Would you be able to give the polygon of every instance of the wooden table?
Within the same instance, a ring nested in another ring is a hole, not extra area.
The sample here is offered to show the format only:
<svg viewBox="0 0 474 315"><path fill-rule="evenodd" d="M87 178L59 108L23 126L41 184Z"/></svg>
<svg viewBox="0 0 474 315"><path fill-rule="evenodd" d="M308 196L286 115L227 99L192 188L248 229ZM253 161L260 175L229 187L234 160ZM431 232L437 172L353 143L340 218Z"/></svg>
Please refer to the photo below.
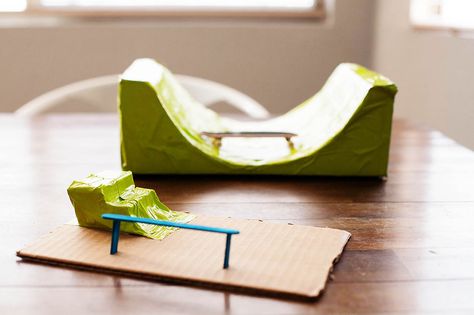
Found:
<svg viewBox="0 0 474 315"><path fill-rule="evenodd" d="M474 313L474 153L437 132L399 121L394 124L388 181L371 178L229 177L219 176L162 176L137 178L138 185L154 188L162 200L174 210L188 210L196 213L338 228L350 231L353 235L321 299L314 304L157 283L23 262L15 257L15 251L61 224L73 218L74 214L65 190L72 180L96 171L120 168L118 119L112 115L84 115L44 116L29 120L3 114L0 118L1 199L0 240L0 314L44 313L69 315L102 312L145 314L158 313L221 314L308 314L388 312L401 313L439 312L446 313Z"/></svg>

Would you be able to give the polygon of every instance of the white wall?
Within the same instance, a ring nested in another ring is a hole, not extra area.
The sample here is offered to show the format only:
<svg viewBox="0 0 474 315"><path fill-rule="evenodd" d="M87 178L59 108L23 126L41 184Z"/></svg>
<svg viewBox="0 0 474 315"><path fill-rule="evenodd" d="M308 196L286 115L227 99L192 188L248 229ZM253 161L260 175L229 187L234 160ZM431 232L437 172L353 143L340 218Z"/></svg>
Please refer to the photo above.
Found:
<svg viewBox="0 0 474 315"><path fill-rule="evenodd" d="M0 111L12 111L34 97L46 91L74 81L100 75L122 72L135 58L146 56L155 58L175 72L203 77L218 81L239 89L255 98L274 112L286 111L317 92L335 66L340 62L349 61L370 65L370 57L373 19L372 12L373 4L371 0L358 0L358 6L352 5L352 1L337 1L335 10L337 14L327 21L238 21L169 20L140 22L134 21L71 21L50 26L32 26L0 27Z"/></svg>
<svg viewBox="0 0 474 315"><path fill-rule="evenodd" d="M415 30L411 27L409 19L409 0L378 0L375 9L373 67L395 81L399 88L395 110L397 116L420 122L442 131L462 144L474 149L474 38L473 34L466 34L470 37L456 37L451 34L438 31Z"/></svg>

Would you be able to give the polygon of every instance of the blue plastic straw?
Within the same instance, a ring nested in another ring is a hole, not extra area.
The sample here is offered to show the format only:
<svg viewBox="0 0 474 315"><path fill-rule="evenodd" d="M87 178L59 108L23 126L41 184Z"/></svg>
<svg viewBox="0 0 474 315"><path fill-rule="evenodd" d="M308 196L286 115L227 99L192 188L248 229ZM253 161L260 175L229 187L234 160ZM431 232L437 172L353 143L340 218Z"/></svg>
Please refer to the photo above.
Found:
<svg viewBox="0 0 474 315"><path fill-rule="evenodd" d="M241 233L237 230L223 228L189 224L173 222L169 221L157 220L147 218L133 217L124 215L107 213L102 215L102 219L113 220L112 238L110 254L112 255L118 252L118 246L120 231L120 224L122 221L126 222L130 222L150 224L162 226L180 228L201 231L209 232L226 234L226 243L224 261L223 268L227 269L229 265L231 238L232 234L237 234Z"/></svg>

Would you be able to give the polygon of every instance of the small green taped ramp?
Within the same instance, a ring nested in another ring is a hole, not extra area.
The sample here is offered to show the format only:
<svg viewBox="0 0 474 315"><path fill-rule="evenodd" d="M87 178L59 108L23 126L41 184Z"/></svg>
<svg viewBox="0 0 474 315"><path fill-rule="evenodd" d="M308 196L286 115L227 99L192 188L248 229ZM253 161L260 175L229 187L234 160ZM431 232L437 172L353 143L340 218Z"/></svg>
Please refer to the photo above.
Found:
<svg viewBox="0 0 474 315"><path fill-rule="evenodd" d="M216 113L192 99L166 68L150 59L138 59L122 75L119 94L119 107L121 127L122 168L140 174L266 174L299 175L362 176L386 176L387 170L394 97L397 91L395 84L388 79L363 67L353 64L341 64L333 72L320 92L286 114L270 120L257 122L243 122L221 117ZM214 145L212 139L201 135L201 132L287 132L297 134L290 145L282 138L224 138L220 147Z"/></svg>
<svg viewBox="0 0 474 315"><path fill-rule="evenodd" d="M92 228L112 229L112 221L102 219L102 214L107 213L111 213L158 220L162 220L185 223L193 219L195 216L184 212L176 212L171 210L159 200L158 196L154 190L136 187L131 172L114 172L110 171L96 174L91 174L87 177L80 180L76 180L69 186L67 191L74 208L79 225ZM176 229L174 228L146 224L122 222L121 229L124 232L136 234L155 239L162 239Z"/></svg>

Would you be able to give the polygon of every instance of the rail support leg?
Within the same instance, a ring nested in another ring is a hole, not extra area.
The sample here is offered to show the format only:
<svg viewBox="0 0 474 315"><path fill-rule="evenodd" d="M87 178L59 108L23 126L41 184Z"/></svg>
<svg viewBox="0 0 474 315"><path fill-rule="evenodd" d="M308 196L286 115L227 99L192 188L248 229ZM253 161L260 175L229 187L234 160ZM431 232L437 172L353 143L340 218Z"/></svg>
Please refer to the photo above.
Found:
<svg viewBox="0 0 474 315"><path fill-rule="evenodd" d="M117 253L118 247L119 238L120 234L120 225L121 221L119 220L114 220L113 223L112 237L110 254L114 254Z"/></svg>
<svg viewBox="0 0 474 315"><path fill-rule="evenodd" d="M231 238L232 235L230 234L226 234L226 245L225 250L224 263L223 267L224 269L228 269L230 256Z"/></svg>

